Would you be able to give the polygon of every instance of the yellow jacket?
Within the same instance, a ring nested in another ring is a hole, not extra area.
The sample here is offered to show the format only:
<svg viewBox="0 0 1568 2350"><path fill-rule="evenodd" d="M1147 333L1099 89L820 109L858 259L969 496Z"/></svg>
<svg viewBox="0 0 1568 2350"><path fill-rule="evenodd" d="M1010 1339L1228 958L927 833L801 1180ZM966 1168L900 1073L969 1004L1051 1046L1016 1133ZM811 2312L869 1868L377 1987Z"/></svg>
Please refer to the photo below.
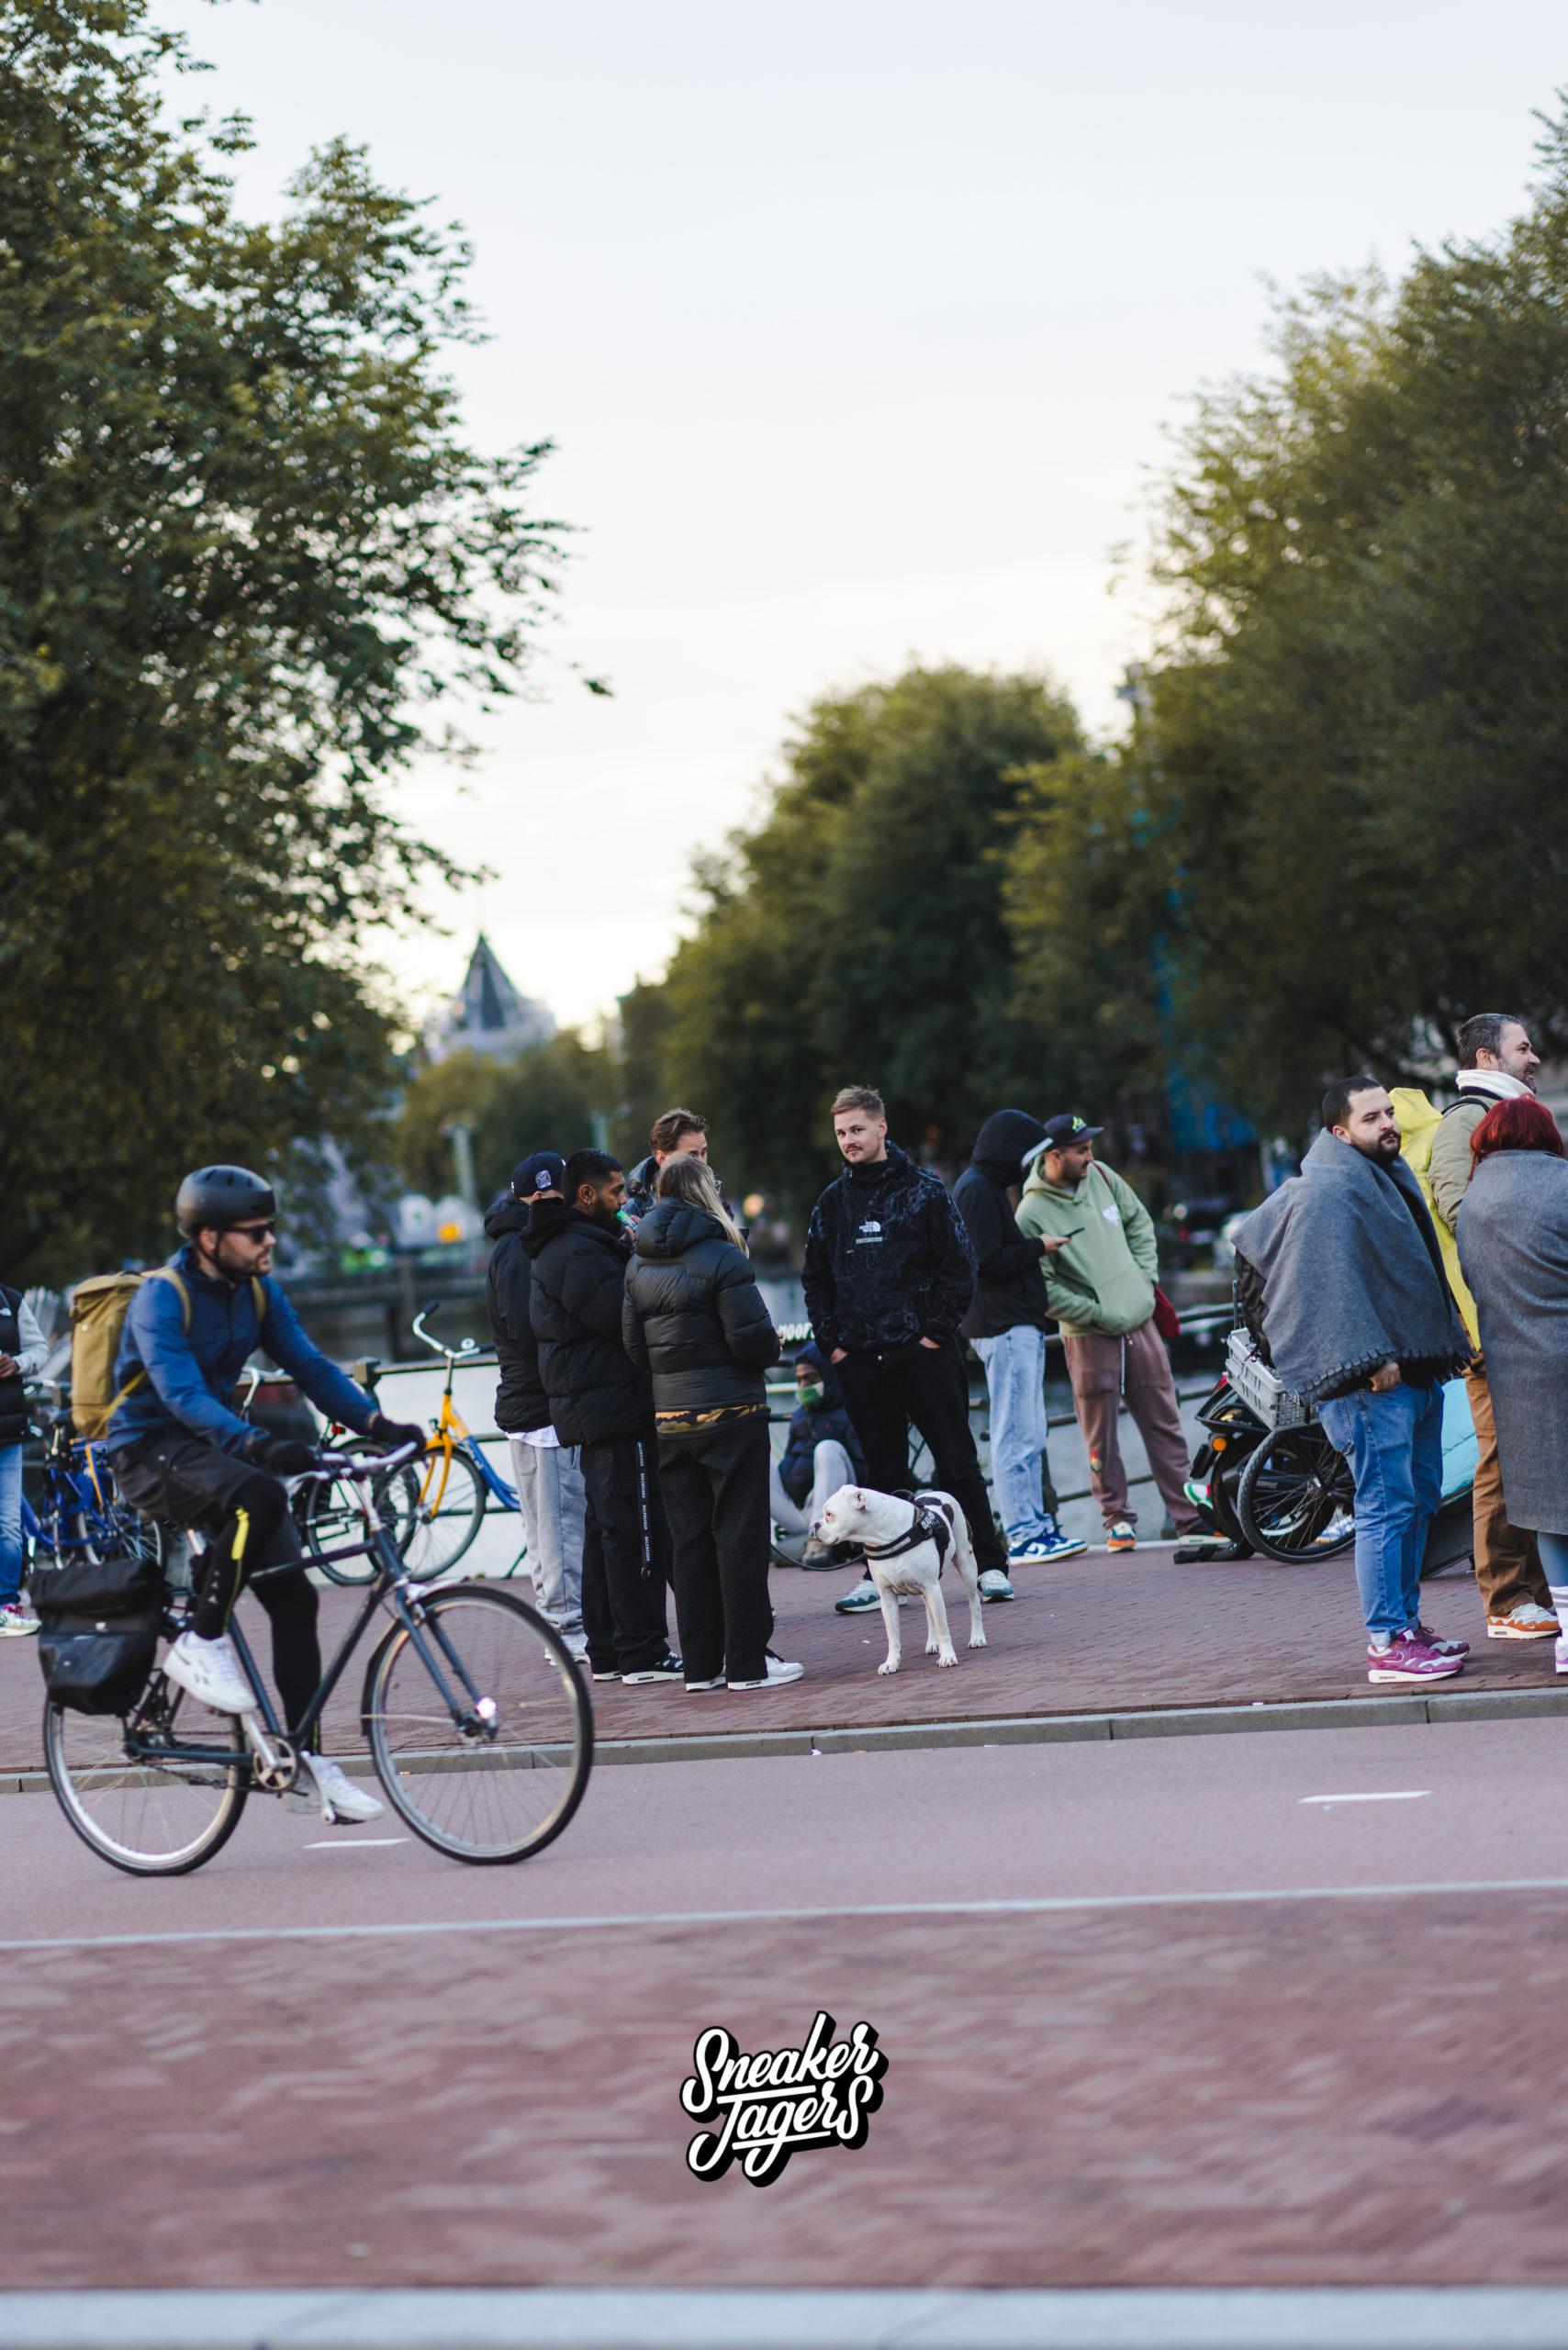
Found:
<svg viewBox="0 0 1568 2350"><path fill-rule="evenodd" d="M1478 1316L1474 1302L1461 1272L1454 1234L1434 1195L1429 1171L1433 1142L1444 1124L1443 1115L1420 1089L1397 1087L1389 1095L1399 1121L1405 1161L1416 1177L1431 1214L1451 1293L1473 1342L1479 1346Z"/></svg>

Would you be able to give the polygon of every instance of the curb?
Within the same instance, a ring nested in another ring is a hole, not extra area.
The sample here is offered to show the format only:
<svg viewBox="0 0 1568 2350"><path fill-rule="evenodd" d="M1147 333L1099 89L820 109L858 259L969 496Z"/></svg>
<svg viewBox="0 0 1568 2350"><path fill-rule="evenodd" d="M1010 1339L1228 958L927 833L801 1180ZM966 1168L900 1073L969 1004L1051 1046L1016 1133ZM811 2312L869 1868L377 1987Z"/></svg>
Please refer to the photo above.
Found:
<svg viewBox="0 0 1568 2350"><path fill-rule="evenodd" d="M519 2288L0 2292L0 2337L11 2350L1559 2350L1568 2333L1568 2292L1562 2288L1460 2287L1298 2288L698 2289Z"/></svg>
<svg viewBox="0 0 1568 2350"><path fill-rule="evenodd" d="M1058 1715L1021 1716L886 1725L806 1727L783 1730L597 1740L594 1760L599 1765L730 1761L1085 1741L1540 1718L1568 1708L1568 1686L1395 1697L1332 1699ZM43 1769L0 1771L0 1795L46 1793L50 1784ZM339 1757L350 1776L375 1775L367 1754Z"/></svg>

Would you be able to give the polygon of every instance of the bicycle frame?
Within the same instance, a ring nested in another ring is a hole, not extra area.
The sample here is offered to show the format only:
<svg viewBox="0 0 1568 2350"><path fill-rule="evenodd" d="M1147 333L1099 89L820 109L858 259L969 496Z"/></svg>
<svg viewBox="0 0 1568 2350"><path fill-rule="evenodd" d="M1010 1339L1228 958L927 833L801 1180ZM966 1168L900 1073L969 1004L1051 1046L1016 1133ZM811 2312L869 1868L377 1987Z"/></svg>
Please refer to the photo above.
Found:
<svg viewBox="0 0 1568 2350"><path fill-rule="evenodd" d="M231 1619L229 1631L258 1700L255 1711L265 1732L275 1738L286 1737L296 1751L307 1747L374 1614L382 1608L405 1630L460 1729L476 1720L480 1695L438 1621L429 1618L386 1529L378 1521L368 1539L330 1552L333 1561L374 1554L381 1566L298 1725L285 1733L238 1619ZM171 1760L230 1768L241 1759L232 1746L218 1748L149 1738L142 1731L142 1707L128 1724L128 1749L131 1758L162 1764ZM425 1634L431 1634L466 1699L466 1707L458 1704ZM252 1579L259 1583L269 1573L297 1571L291 1568L273 1568ZM242 1759L249 1773L252 1759L248 1752Z"/></svg>
<svg viewBox="0 0 1568 2350"><path fill-rule="evenodd" d="M440 1346L421 1326L433 1306L414 1319L413 1331L431 1351L445 1358L447 1368L439 1413L428 1456L429 1462L419 1495L419 1506L432 1513L440 1507L454 1452L461 1450L495 1499L509 1512L521 1515L521 1500L514 1487L493 1468L454 1403L453 1387L455 1369L465 1355L478 1351L470 1340L455 1350Z"/></svg>

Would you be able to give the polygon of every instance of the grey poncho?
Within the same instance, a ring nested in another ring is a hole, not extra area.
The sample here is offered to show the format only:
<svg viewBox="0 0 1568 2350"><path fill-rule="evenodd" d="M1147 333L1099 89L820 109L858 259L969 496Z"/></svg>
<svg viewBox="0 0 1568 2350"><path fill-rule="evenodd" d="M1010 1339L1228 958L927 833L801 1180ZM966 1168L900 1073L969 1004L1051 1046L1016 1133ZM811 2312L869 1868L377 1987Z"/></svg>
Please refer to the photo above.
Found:
<svg viewBox="0 0 1568 2350"><path fill-rule="evenodd" d="M1444 1380L1469 1360L1472 1349L1440 1268L1436 1237L1417 1181L1402 1159L1378 1163L1327 1131L1313 1143L1299 1176L1289 1181L1245 1221L1236 1237L1236 1254L1255 1269L1262 1283L1262 1328L1276 1373L1288 1388L1316 1403L1353 1391L1390 1360L1414 1379Z"/></svg>
<svg viewBox="0 0 1568 2350"><path fill-rule="evenodd" d="M1477 1303L1484 1360L1493 1404L1505 1500L1509 1519L1522 1529L1568 1535L1568 1162L1544 1151L1499 1151L1483 1158L1461 1204L1456 1229L1462 1270Z"/></svg>

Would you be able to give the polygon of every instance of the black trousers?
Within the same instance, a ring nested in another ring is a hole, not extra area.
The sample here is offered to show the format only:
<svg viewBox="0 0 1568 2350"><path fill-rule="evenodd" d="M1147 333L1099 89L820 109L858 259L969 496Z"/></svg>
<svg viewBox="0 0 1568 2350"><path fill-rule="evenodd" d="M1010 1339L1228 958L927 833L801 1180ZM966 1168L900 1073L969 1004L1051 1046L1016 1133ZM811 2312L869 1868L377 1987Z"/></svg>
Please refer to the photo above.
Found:
<svg viewBox="0 0 1568 2350"><path fill-rule="evenodd" d="M836 1366L847 1411L867 1459L868 1486L882 1492L910 1488L908 1424L912 1421L931 1449L934 1466L932 1484L956 1499L968 1520L979 1571L1006 1570L1006 1552L996 1533L989 1494L980 1467L969 1415L969 1384L960 1341L955 1338L934 1349L914 1344L868 1352L851 1352Z"/></svg>
<svg viewBox="0 0 1568 2350"><path fill-rule="evenodd" d="M659 1476L673 1543L675 1595L679 1639L688 1681L708 1680L724 1673L732 1681L762 1680L773 1618L768 1595L770 1446L766 1415L659 1440Z"/></svg>
<svg viewBox="0 0 1568 2350"><path fill-rule="evenodd" d="M582 1614L590 1665L594 1670L639 1670L657 1662L668 1651L665 1594L670 1561L670 1539L655 1469L656 1443L651 1432L645 1438L625 1437L581 1446L579 1457L587 1500L583 1555Z"/></svg>
<svg viewBox="0 0 1568 2350"><path fill-rule="evenodd" d="M302 1718L321 1680L318 1595L305 1570L302 1547L287 1511L287 1496L281 1483L254 1465L188 1433L172 1432L110 1455L116 1483L128 1504L146 1515L196 1528L212 1538L200 1571L193 1628L201 1638L213 1639L224 1631L239 1593L257 1568L276 1569L253 1586L253 1595L271 1621L274 1681L286 1724L293 1729Z"/></svg>

